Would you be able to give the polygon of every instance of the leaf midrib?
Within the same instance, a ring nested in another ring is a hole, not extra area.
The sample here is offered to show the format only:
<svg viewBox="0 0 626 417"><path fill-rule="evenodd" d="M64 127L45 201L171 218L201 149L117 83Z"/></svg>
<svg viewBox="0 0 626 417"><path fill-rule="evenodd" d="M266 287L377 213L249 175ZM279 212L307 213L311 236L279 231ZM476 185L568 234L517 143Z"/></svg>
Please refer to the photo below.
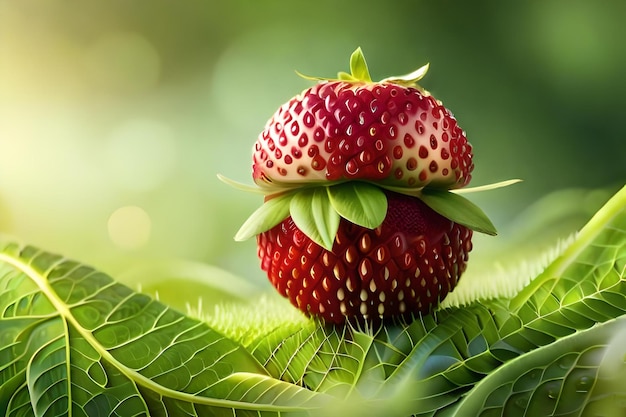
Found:
<svg viewBox="0 0 626 417"><path fill-rule="evenodd" d="M538 277L533 280L511 300L510 307L511 311L517 312L532 295L542 286L551 279L562 276L566 269L570 267L578 258L580 254L592 244L597 236L603 231L605 227L613 221L626 207L626 185L621 190L610 199L591 219L583 228L576 237L575 241L570 244L557 259L550 264Z"/></svg>
<svg viewBox="0 0 626 417"><path fill-rule="evenodd" d="M165 397L176 398L192 403L210 406L258 411L280 411L278 412L308 410L308 407L300 406L291 407L267 404L248 403L234 400L208 398L170 389L157 384L149 378L136 371L131 370L120 362L107 350L103 348L91 332L82 327L71 313L67 305L60 300L46 278L30 265L6 254L0 252L0 260L23 272L36 284L58 312L65 324L65 336L68 341L66 351L68 374L68 382L70 377L69 325L73 326L86 341L104 358L134 383L152 390ZM71 405L71 389L68 389L68 400ZM51 268L59 264L62 260L52 264ZM237 372L230 375L244 374ZM264 377L267 375L257 374Z"/></svg>

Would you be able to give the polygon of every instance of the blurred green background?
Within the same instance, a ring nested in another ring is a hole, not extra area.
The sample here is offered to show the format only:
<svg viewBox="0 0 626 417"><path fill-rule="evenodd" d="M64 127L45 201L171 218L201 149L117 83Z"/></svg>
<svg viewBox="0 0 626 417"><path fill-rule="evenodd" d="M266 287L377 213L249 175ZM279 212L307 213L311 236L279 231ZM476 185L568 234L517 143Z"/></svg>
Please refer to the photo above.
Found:
<svg viewBox="0 0 626 417"><path fill-rule="evenodd" d="M525 242L546 229L527 227L538 216L558 224L572 210L577 213L572 225L580 225L608 195L626 182L626 142L622 123L626 104L626 2L569 0L513 2L491 1L270 1L266 0L200 1L66 1L0 0L0 232L96 265L112 272L140 262L176 258L209 263L262 283L254 242L235 243L232 238L241 223L260 203L260 197L234 190L216 180L217 173L251 184L251 147L266 121L280 104L311 84L293 71L328 77L348 68L349 54L361 45L375 79L406 73L430 61L431 70L421 84L453 111L474 147L475 159L473 186L518 177L525 182L506 189L473 196L503 232L500 240L526 231ZM475 257L488 250L475 243ZM485 247L503 247L492 239ZM606 189L605 195L583 190Z"/></svg>

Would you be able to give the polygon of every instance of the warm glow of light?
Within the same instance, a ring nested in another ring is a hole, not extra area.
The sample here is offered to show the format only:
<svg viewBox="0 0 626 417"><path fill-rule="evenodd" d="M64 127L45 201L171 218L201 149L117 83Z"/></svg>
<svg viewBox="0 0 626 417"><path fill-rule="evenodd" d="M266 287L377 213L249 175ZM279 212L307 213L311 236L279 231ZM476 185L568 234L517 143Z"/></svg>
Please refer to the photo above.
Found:
<svg viewBox="0 0 626 417"><path fill-rule="evenodd" d="M137 249L143 246L149 241L152 225L150 217L146 211L139 207L135 206L126 206L116 209L110 216L107 223L109 236L112 242L123 249Z"/></svg>

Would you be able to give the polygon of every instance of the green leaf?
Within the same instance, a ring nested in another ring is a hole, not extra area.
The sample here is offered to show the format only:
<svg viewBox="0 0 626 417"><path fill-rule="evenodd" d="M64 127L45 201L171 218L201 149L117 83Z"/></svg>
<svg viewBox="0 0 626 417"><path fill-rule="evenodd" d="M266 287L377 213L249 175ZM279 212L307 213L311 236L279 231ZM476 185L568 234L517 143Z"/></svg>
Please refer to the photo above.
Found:
<svg viewBox="0 0 626 417"><path fill-rule="evenodd" d="M284 379L295 383L301 381L312 390L319 392L341 392L344 396L358 381L361 375L359 368L372 344L372 336L357 332L352 332L349 326L327 327L318 326L303 326L295 332L285 333L279 330L274 336L262 341L258 341L256 345L251 347L256 358L263 363L270 359L268 370L274 375L283 375ZM297 357L291 356L297 351ZM267 343L270 339L274 343Z"/></svg>
<svg viewBox="0 0 626 417"><path fill-rule="evenodd" d="M409 407L410 411L400 415L432 416L437 415L479 415L473 412L463 413L454 410L476 410L472 404L462 404L468 394L472 401L486 401L491 398L504 400L507 407L516 402L523 407L503 414L500 410L495 415L524 415L525 408L545 405L543 401L552 391L551 380L571 374L571 381L564 380L568 390L582 376L593 377L595 363L589 363L579 352L593 352L606 345L606 339L599 344L594 334L602 323L611 324L617 317L623 323L626 311L626 187L599 212L600 217L590 222L596 233L581 233L584 242L584 250L576 250L572 260L573 269L555 269L564 275L555 276L520 302L522 309L514 310L506 299L488 301L479 299L467 306L437 311L435 315L424 315L409 324L401 323L380 327L373 332L373 341L360 345L359 353L346 351L346 345L364 334L371 335L373 330L352 330L336 338L336 329L308 327L294 334L292 330L282 334L280 329L254 347L254 355L261 363L271 363L270 374L302 380L310 375L317 375L329 385L310 383L324 392L345 391L345 384L354 386L351 392L342 397L346 401L357 392L364 396L360 403L367 409L388 406ZM541 357L545 348L545 365L537 371L542 383L525 391L532 403L501 392L499 387L517 379L508 376L500 378L498 369L530 370ZM623 383L600 389L592 396L579 395L571 401L561 400L562 406L589 407L608 393L626 399ZM344 358L340 365L332 361L318 362L317 358L335 354ZM474 395L472 390L493 377L489 387ZM618 327L609 327L603 335L614 334ZM344 374L338 380L331 379L336 370ZM588 380L583 378L577 388L583 389ZM549 271L563 262L558 260L545 271ZM623 362L623 348L615 354ZM570 366L572 357L576 357L577 366ZM490 404L482 410L489 416ZM552 348L563 337L566 341ZM342 402L334 408L341 410Z"/></svg>
<svg viewBox="0 0 626 417"><path fill-rule="evenodd" d="M410 73L400 76L394 76L385 78L380 82L388 82L405 86L411 86L415 87L420 80L425 76L429 69L429 64L427 64Z"/></svg>
<svg viewBox="0 0 626 417"><path fill-rule="evenodd" d="M507 180L480 186L471 187L467 187L459 189L454 189L449 191L458 194L463 194L479 192L488 191L506 187L523 181L520 179L510 179L512 180Z"/></svg>
<svg viewBox="0 0 626 417"><path fill-rule="evenodd" d="M92 268L34 248L8 244L0 249L0 407L6 416L29 415L63 415L84 416L107 415L248 415L250 409L254 415L280 415L292 411L306 411L318 407L323 396L269 376L264 367L244 348L200 321L190 318L143 294L137 293Z"/></svg>
<svg viewBox="0 0 626 417"><path fill-rule="evenodd" d="M359 80L347 72L341 71L339 73L338 71L337 79L342 81L355 82L359 81Z"/></svg>
<svg viewBox="0 0 626 417"><path fill-rule="evenodd" d="M300 77L309 81L326 81L330 79L324 77L310 76L302 73L296 70L295 69L295 73Z"/></svg>
<svg viewBox="0 0 626 417"><path fill-rule="evenodd" d="M626 243L626 185L606 203L581 230L576 239L568 248L522 291L511 301L511 308L516 310L532 306L538 309L547 301L546 297L557 289L562 297L568 294L567 301L580 301L581 296L592 291L590 295L594 295L598 287L604 289L613 283L605 274L613 269L623 274L626 267L626 254L622 251ZM590 271L601 266L604 274L589 277ZM587 280L581 280L580 277L587 277Z"/></svg>
<svg viewBox="0 0 626 417"><path fill-rule="evenodd" d="M351 55L350 60L350 66L351 74L344 71L339 71L336 78L318 77L305 75L297 71L296 74L303 78L312 81L331 81L338 80L350 82L372 82L368 67L361 49L359 46Z"/></svg>
<svg viewBox="0 0 626 417"><path fill-rule="evenodd" d="M354 79L366 82L372 82L369 72L368 67L366 62L362 51L359 46L352 54L350 58L350 65L351 75Z"/></svg>
<svg viewBox="0 0 626 417"><path fill-rule="evenodd" d="M339 215L353 223L371 229L378 227L383 221L386 216L387 210L387 198L383 191L378 187L368 183L351 181L345 183L327 187L330 202Z"/></svg>
<svg viewBox="0 0 626 417"><path fill-rule="evenodd" d="M490 235L496 235L497 232L495 227L483 211L477 206L465 198L455 193L444 190L424 188L421 192L420 199L435 211L445 217L472 230Z"/></svg>
<svg viewBox="0 0 626 417"><path fill-rule="evenodd" d="M361 415L424 416L623 415L626 386L624 359L626 352L626 186L597 213L568 248L514 299L478 299L463 307L440 309L430 314L418 314L412 322L333 326L283 313L287 302L277 309L271 325L263 314L247 315L239 311L229 319L242 321L236 327L223 322L221 332L204 322L185 316L148 296L133 291L92 268L32 248L10 244L0 249L0 408L7 415L169 415L173 416L224 415ZM331 207L329 192L321 188L302 190L302 211L315 211L316 205ZM250 299L249 310L259 311L259 299ZM284 324L274 321L284 314ZM247 325L253 334L245 336Z"/></svg>
<svg viewBox="0 0 626 417"><path fill-rule="evenodd" d="M521 357L502 366L487 376L472 389L451 415L460 416L496 415L624 415L625 409L626 390L624 386L626 367L624 363L624 348L614 344L621 341L614 336L623 334L626 327L626 316L594 327L584 332L576 333L562 338L547 346L530 352Z"/></svg>
<svg viewBox="0 0 626 417"><path fill-rule="evenodd" d="M220 174L217 174L218 179L224 183L232 187L241 191L249 192L257 194L265 194L263 195L271 194L273 191L267 189L263 189L256 186L245 184L231 179L224 176Z"/></svg>
<svg viewBox="0 0 626 417"><path fill-rule="evenodd" d="M289 207L291 216L294 222L299 229L315 242L326 249L331 250L340 222L340 216L332 206L329 200L328 193L324 187L314 187L316 188L304 189L294 194Z"/></svg>
<svg viewBox="0 0 626 417"><path fill-rule="evenodd" d="M255 211L251 215L240 228L234 239L237 241L242 241L255 236L272 228L289 216L290 206L290 202L294 195L293 193L287 193L273 198L267 201Z"/></svg>

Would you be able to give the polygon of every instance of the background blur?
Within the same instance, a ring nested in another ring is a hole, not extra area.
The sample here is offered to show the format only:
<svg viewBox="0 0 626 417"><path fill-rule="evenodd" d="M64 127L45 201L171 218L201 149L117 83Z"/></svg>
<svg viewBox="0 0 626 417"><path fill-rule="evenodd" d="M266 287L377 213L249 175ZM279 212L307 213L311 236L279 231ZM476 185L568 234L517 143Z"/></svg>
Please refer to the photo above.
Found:
<svg viewBox="0 0 626 417"><path fill-rule="evenodd" d="M238 244L231 239L244 219L260 204L260 197L232 189L216 180L217 173L251 184L251 147L268 118L283 102L311 84L295 75L294 69L309 75L330 76L348 68L349 55L358 45L363 48L374 79L407 73L429 61L432 69L421 84L453 111L475 149L474 185L521 177L525 182L506 189L470 196L489 214L502 232L501 237L474 244L476 256L504 247L501 242L527 243L545 231L545 224L555 225L550 237L579 226L613 192L626 182L626 145L623 123L626 106L626 2L567 0L514 2L486 1L318 1L234 0L69 1L0 0L0 232L114 272L139 262L175 258L205 262L264 283L253 240Z"/></svg>

